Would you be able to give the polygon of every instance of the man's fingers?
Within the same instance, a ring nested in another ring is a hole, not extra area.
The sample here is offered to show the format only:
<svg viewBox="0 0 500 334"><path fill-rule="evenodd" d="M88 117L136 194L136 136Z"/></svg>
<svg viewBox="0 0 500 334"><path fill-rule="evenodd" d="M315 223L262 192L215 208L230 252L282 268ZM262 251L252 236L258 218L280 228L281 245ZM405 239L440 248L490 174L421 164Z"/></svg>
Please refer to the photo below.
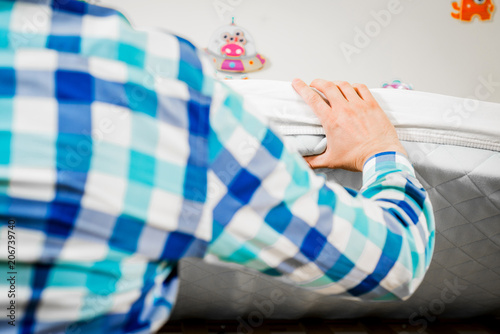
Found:
<svg viewBox="0 0 500 334"><path fill-rule="evenodd" d="M360 100L360 97L354 88L348 82L342 81L333 81L333 82L320 79L315 79L311 84L311 86L320 90L334 103L342 103L346 101L350 101L352 102Z"/></svg>
<svg viewBox="0 0 500 334"><path fill-rule="evenodd" d="M304 159L309 165L312 169L320 168L324 168L328 166L328 162L326 158L325 157L325 153L322 153L322 154L311 156L307 156L303 157Z"/></svg>
<svg viewBox="0 0 500 334"><path fill-rule="evenodd" d="M314 91L301 80L299 79L294 79L292 82L292 86L296 91L312 109L320 119L322 122L325 118L327 113L329 113L331 109L328 105L318 93Z"/></svg>
<svg viewBox="0 0 500 334"><path fill-rule="evenodd" d="M369 90L366 85L362 84L358 84L356 83L352 85L354 89L355 89L357 93L363 100L367 100L374 99L373 96Z"/></svg>
<svg viewBox="0 0 500 334"><path fill-rule="evenodd" d="M338 87L332 82L321 79L316 79L311 82L311 86L317 89L323 93L327 98L332 106L336 104L342 103L346 102L346 99Z"/></svg>
<svg viewBox="0 0 500 334"><path fill-rule="evenodd" d="M347 100L351 102L358 101L361 99L357 92L351 84L345 81L334 81L333 83L338 86L340 90Z"/></svg>

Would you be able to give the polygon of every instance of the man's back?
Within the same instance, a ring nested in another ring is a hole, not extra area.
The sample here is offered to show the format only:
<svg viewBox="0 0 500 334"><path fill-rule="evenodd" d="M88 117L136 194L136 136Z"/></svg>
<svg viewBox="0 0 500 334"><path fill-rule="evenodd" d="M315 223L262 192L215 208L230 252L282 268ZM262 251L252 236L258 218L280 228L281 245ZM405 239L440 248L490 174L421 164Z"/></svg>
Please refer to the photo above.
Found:
<svg viewBox="0 0 500 334"><path fill-rule="evenodd" d="M47 5L24 2L1 2L2 23L7 23L0 53L1 100L2 218L12 217L16 222L17 253L15 266L17 294L16 326L0 325L6 330L42 331L45 325L56 331L78 329L84 332L97 332L103 327L127 332L147 327L156 320L164 320L174 302L176 277L161 284L175 268L175 261L184 256L201 256L205 251L210 235L209 220L201 218L206 191L209 92L201 92L204 82L195 48L186 41L165 34L137 32L131 29L125 19L114 11L72 1L62 1ZM77 320L83 321L80 325L66 326Z"/></svg>
<svg viewBox="0 0 500 334"><path fill-rule="evenodd" d="M158 329L166 320L174 304L178 283L175 263L185 256L208 257L239 263L268 274L287 276L297 284L321 292L375 299L406 298L418 286L429 264L433 245L432 209L423 189L417 184L410 164L402 154L384 152L366 163L364 195L353 197L340 186L331 190L308 167L299 155L287 151L264 119L245 110L238 96L206 74L210 67L189 42L166 33L134 31L122 15L114 11L71 0L39 3L0 1L0 216L2 220L2 243L14 234L15 264L3 249L1 271L15 277L15 297L8 299L2 291L2 308L15 302L15 318L0 324L2 332L146 333Z"/></svg>

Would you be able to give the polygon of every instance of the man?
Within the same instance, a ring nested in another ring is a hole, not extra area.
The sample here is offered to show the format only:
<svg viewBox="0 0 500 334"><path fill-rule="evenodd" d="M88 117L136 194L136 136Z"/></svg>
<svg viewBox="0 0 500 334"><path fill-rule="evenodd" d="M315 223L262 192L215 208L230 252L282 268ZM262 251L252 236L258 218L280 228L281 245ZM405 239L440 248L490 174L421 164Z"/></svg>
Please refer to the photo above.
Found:
<svg viewBox="0 0 500 334"><path fill-rule="evenodd" d="M303 158L287 149L261 116L243 108L241 97L207 75L211 67L198 50L182 38L156 32L134 31L120 13L73 0L19 1L0 1L0 216L2 224L2 260L1 307L8 315L0 324L1 333L150 333L164 325L174 304L178 283L176 264L181 258L190 256L238 263L266 274L285 277L299 286L321 293L375 300L405 299L415 291L429 266L434 244L434 225L431 205L425 190L421 187L390 122L364 85L316 80L310 85L326 94L331 107L303 82L295 79L293 86L320 118L327 134L328 149L320 156ZM363 172L364 184L361 192L352 195L339 185L330 187L308 167L344 168Z"/></svg>

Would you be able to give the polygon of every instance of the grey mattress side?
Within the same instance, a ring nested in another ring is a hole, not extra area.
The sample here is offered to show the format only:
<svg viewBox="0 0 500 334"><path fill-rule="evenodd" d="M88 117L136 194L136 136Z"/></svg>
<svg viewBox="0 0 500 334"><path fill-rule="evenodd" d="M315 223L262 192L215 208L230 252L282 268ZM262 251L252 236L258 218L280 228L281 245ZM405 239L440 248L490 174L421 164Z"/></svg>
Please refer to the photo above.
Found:
<svg viewBox="0 0 500 334"><path fill-rule="evenodd" d="M487 315L500 316L500 152L446 145L403 142L415 167L418 178L429 193L434 209L436 221L436 237L435 252L429 269L423 282L413 296L404 302L361 302L346 300L333 296L325 296L286 284L274 278L237 266L208 264L198 259L186 259L180 262L181 283L177 301L171 319L195 318L214 319L235 319L259 313L266 318L281 319L296 319L306 317L318 317L326 319L377 317L409 320L410 324L425 320L432 321L437 317L457 318ZM340 170L319 170L326 175L328 181L335 181L347 187L359 189L361 185L361 174ZM282 296L279 300L272 296Z"/></svg>

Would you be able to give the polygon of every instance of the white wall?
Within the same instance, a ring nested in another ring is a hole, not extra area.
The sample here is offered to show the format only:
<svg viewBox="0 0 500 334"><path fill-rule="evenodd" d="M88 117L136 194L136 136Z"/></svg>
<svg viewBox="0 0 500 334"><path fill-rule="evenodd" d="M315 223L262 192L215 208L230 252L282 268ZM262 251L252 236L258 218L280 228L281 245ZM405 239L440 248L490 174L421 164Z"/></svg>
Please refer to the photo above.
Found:
<svg viewBox="0 0 500 334"><path fill-rule="evenodd" d="M120 9L135 26L153 26L162 27L189 39L199 47L206 47L213 31L219 26L230 23L231 16L235 16L235 23L247 29L256 41L257 49L271 62L264 70L251 74L249 78L287 80L299 77L307 81L317 78L365 83L370 87L380 87L383 83L398 79L410 83L418 90L463 97L474 97L476 90L480 95L474 98L500 103L500 1L496 1L496 10L492 21L465 23L451 18L451 0L399 0L399 13L391 15L389 24L381 28L379 34L373 37L369 45L360 49L359 54L353 54L349 62L341 50L342 43L355 46L355 28L364 29L375 22L371 12L387 9L390 3L398 0L182 0L100 0L100 4ZM486 79L490 76L497 85L491 94L481 82L480 77Z"/></svg>

